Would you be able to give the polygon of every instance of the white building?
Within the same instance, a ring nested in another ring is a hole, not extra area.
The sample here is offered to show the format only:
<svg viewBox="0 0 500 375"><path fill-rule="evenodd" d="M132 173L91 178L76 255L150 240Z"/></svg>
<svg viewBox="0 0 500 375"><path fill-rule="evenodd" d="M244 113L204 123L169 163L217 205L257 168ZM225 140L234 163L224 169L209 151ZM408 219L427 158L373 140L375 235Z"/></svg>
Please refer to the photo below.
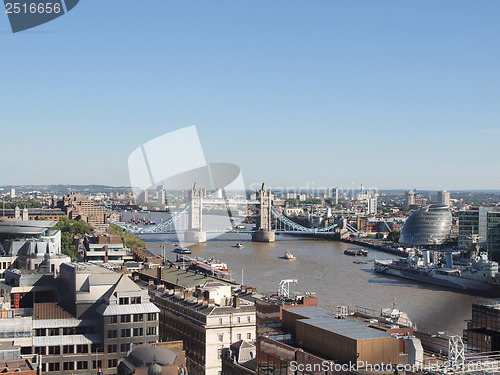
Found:
<svg viewBox="0 0 500 375"><path fill-rule="evenodd" d="M189 374L196 375L218 375L222 369L221 357L224 348L228 348L231 344L241 340L253 342L256 340L256 311L254 302L243 300L231 294L231 286L221 282L209 282L193 292L186 289L182 292L175 293L171 290L166 290L161 287L151 291L152 299L160 309L160 340L166 341L177 340L183 340Z"/></svg>
<svg viewBox="0 0 500 375"><path fill-rule="evenodd" d="M438 203L441 204L450 206L450 192L445 190L443 191L439 191L438 194Z"/></svg>

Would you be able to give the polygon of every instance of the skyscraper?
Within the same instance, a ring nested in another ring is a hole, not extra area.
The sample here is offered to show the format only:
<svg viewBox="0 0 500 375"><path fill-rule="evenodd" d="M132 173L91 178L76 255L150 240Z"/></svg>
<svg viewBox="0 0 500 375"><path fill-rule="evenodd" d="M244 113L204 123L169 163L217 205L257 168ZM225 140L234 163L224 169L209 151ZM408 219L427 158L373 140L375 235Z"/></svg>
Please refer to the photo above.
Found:
<svg viewBox="0 0 500 375"><path fill-rule="evenodd" d="M450 206L450 192L445 190L443 191L439 191L438 194L438 203L441 204Z"/></svg>
<svg viewBox="0 0 500 375"><path fill-rule="evenodd" d="M330 189L330 198L332 198L334 206L338 204L338 188L336 187Z"/></svg>
<svg viewBox="0 0 500 375"><path fill-rule="evenodd" d="M404 210L409 210L412 205L413 207L416 203L416 199L415 201L416 195L416 194L415 190L409 190L411 191L406 191L405 193Z"/></svg>

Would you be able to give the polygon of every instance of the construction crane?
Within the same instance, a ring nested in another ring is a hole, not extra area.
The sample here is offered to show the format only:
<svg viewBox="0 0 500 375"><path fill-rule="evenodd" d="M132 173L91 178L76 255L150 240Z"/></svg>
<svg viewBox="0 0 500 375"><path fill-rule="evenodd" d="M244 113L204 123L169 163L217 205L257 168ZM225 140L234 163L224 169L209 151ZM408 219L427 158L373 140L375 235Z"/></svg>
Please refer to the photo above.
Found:
<svg viewBox="0 0 500 375"><path fill-rule="evenodd" d="M284 299L290 299L290 284L293 283L298 283L298 279L284 279L286 280L281 280L278 287L278 297Z"/></svg>

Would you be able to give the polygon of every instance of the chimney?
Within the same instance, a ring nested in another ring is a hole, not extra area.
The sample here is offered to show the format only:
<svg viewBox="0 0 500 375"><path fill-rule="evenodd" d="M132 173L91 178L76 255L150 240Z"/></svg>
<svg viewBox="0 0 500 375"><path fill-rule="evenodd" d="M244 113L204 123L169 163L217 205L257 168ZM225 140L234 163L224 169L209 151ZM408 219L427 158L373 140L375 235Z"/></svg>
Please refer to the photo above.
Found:
<svg viewBox="0 0 500 375"><path fill-rule="evenodd" d="M160 267L157 267L157 275L156 277L159 282L164 279L164 271L162 266L158 266Z"/></svg>
<svg viewBox="0 0 500 375"><path fill-rule="evenodd" d="M192 296L193 294L194 293L190 290L186 290L188 289L184 290L184 299L186 299Z"/></svg>
<svg viewBox="0 0 500 375"><path fill-rule="evenodd" d="M233 298L233 307L235 308L239 308L240 306L240 301L239 297L235 296Z"/></svg>

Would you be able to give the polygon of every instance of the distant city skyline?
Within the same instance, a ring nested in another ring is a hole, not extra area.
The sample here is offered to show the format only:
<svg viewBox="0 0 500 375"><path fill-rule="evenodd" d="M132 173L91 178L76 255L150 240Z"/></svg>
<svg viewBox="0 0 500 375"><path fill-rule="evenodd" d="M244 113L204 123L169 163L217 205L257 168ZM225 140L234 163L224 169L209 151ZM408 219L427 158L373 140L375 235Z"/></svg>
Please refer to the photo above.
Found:
<svg viewBox="0 0 500 375"><path fill-rule="evenodd" d="M140 7L137 2L112 0L104 2L83 2L67 15L30 31L12 34L5 14L0 17L0 41L2 50L10 52L2 57L1 112L3 163L0 185L83 184L130 185L126 160L133 150L152 138L193 124L197 127L207 162L231 162L241 167L246 187L264 180L268 186L304 186L308 181L318 186L346 187L364 185L380 189L467 190L500 188L500 114L497 107L500 97L499 2L423 1L416 3L392 1L335 2L320 0L313 3L292 0L232 2L164 2L157 0ZM183 155L172 155L172 163Z"/></svg>

